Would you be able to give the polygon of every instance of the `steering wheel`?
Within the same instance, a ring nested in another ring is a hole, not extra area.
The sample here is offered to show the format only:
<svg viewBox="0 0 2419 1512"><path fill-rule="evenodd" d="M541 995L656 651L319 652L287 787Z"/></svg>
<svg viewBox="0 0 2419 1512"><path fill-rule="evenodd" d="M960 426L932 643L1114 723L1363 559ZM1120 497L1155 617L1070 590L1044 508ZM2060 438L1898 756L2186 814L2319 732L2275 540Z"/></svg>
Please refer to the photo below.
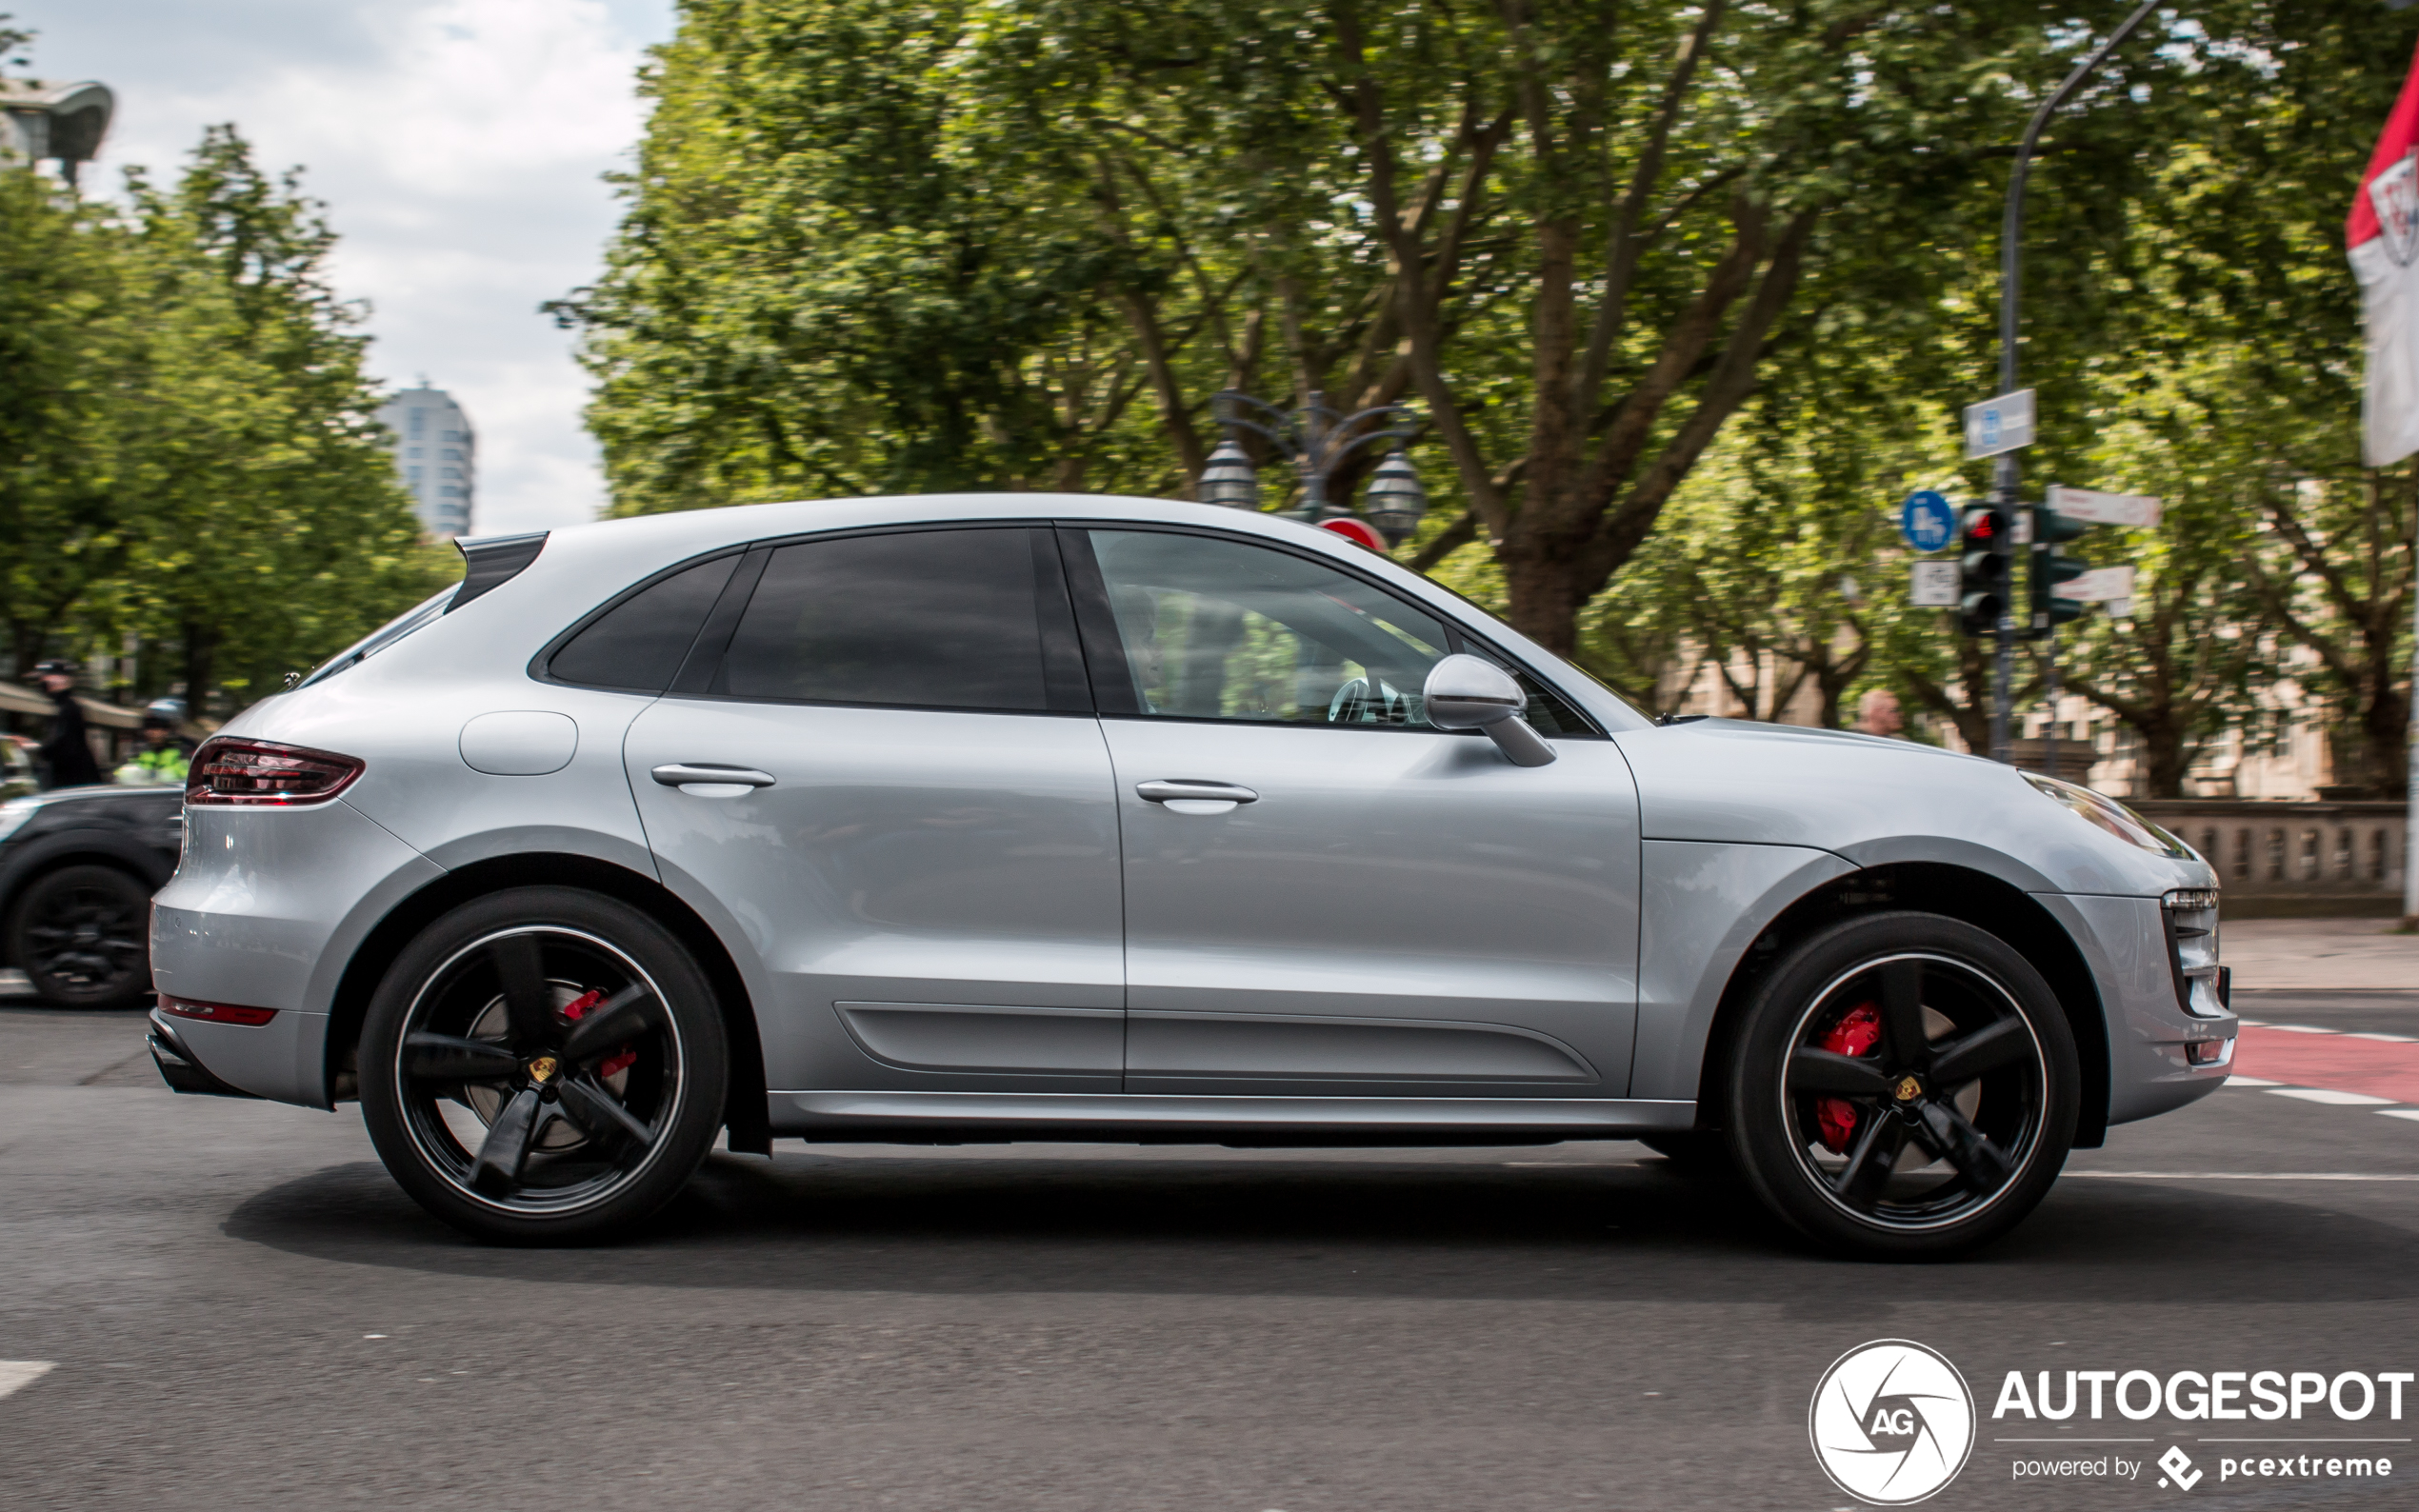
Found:
<svg viewBox="0 0 2419 1512"><path fill-rule="evenodd" d="M1378 680L1376 701L1372 698L1370 679L1356 677L1344 683L1330 699L1327 716L1329 724L1392 724L1402 722L1401 695L1382 680Z"/></svg>

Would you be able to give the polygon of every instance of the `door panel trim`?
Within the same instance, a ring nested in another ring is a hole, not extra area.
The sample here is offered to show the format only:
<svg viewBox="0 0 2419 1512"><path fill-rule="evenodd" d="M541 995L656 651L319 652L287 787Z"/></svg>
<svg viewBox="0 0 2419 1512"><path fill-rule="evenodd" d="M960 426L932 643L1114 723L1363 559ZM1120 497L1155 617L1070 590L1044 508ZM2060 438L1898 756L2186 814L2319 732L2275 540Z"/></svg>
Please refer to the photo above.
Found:
<svg viewBox="0 0 2419 1512"><path fill-rule="evenodd" d="M1602 1079L1578 1050L1550 1036L1519 1026L1464 1021L1129 1009L1125 1065L1128 1078L1295 1080L1329 1082L1596 1084Z"/></svg>
<svg viewBox="0 0 2419 1512"><path fill-rule="evenodd" d="M785 1137L829 1132L903 1130L915 1126L989 1125L1029 1138L1119 1141L1124 1130L1215 1135L1299 1131L1391 1137L1421 1132L1560 1132L1570 1138L1616 1138L1689 1129L1695 1122L1695 1102L1625 1099L1554 1099L1164 1096L1136 1094L774 1090L768 1095L772 1126Z"/></svg>
<svg viewBox="0 0 2419 1512"><path fill-rule="evenodd" d="M1113 1081L1121 1074L1125 1013L1118 1009L835 1001L832 1007L851 1038L870 1060L910 1071L1006 1074L1092 1075Z"/></svg>

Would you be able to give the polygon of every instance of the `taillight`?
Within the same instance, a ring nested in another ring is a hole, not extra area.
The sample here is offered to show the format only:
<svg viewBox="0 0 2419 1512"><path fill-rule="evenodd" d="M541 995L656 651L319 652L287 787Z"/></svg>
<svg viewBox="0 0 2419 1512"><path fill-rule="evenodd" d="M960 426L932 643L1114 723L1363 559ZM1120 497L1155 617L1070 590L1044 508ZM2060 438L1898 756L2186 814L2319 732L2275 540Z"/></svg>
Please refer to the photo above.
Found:
<svg viewBox="0 0 2419 1512"><path fill-rule="evenodd" d="M250 1026L266 1025L276 1015L273 1009L186 1000L162 993L158 995L158 1005L165 1012L181 1017L206 1021Z"/></svg>
<svg viewBox="0 0 2419 1512"><path fill-rule="evenodd" d="M337 795L362 773L366 765L358 758L279 743L220 736L208 740L195 754L190 768L185 802L197 806L241 805L292 806L324 802Z"/></svg>

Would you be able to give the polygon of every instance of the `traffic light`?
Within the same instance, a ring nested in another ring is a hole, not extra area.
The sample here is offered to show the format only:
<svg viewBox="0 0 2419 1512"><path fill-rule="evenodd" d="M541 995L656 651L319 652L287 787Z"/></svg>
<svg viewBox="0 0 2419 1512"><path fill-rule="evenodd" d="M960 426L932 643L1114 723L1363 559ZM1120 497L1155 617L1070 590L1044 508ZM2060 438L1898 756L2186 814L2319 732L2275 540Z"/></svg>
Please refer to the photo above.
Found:
<svg viewBox="0 0 2419 1512"><path fill-rule="evenodd" d="M1960 573L1960 629L1969 636L1994 635L2000 619L2009 608L2012 519L2008 511L1987 506L1968 508L1962 526Z"/></svg>
<svg viewBox="0 0 2419 1512"><path fill-rule="evenodd" d="M2038 635L2081 616L2086 607L2082 601L2057 596L2058 586L2089 572L2089 564L2063 557L2060 544L2080 537L2089 522L2061 514L2045 505L2033 511L2033 546L2029 590L2032 631Z"/></svg>

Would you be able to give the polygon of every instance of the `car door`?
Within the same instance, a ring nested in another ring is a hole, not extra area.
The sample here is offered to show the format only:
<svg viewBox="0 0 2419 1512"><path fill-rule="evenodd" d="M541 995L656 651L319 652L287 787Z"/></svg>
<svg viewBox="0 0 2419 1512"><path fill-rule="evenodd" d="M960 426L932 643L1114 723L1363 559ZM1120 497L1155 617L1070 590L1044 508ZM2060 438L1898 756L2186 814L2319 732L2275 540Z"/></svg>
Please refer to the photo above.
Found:
<svg viewBox="0 0 2419 1512"><path fill-rule="evenodd" d="M1122 813L1128 995L1126 1085L1129 1092L1397 1096L1615 1097L1625 1094L1634 1021L1639 838L1635 788L1619 750L1531 679L1530 715L1559 753L1549 766L1516 768L1483 736L1442 732L1428 725L1419 694L1429 666L1453 649L1486 651L1431 613L1314 555L1193 530L1067 527L1063 532Z"/></svg>
<svg viewBox="0 0 2419 1512"><path fill-rule="evenodd" d="M666 883L744 944L763 968L758 1018L773 1090L1115 1091L1122 1060L1122 953L1115 802L1106 748L1091 711L1053 535L1046 527L1011 526L865 531L772 545L747 553L709 617L670 692L634 721L624 746L628 775Z"/></svg>

